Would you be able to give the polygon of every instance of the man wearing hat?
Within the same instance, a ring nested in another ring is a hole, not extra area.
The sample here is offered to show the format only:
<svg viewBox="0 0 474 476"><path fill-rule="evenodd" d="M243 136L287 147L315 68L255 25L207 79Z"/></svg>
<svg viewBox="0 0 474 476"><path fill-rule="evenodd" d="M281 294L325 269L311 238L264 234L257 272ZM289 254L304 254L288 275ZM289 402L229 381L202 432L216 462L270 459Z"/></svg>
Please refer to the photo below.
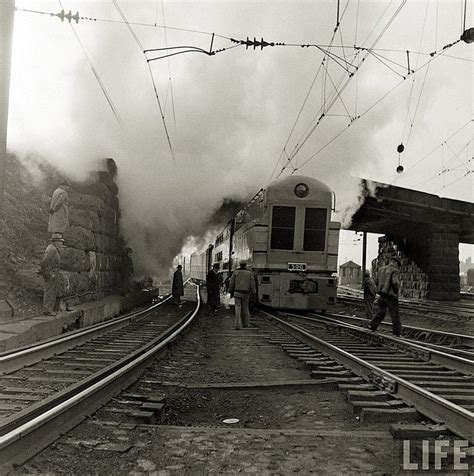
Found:
<svg viewBox="0 0 474 476"><path fill-rule="evenodd" d="M184 290L182 270L182 266L178 264L176 271L174 272L172 284L172 293L174 304L180 305L180 299L184 294Z"/></svg>
<svg viewBox="0 0 474 476"><path fill-rule="evenodd" d="M211 270L209 272L206 277L207 295L208 296L207 303L209 310L209 314L213 314L216 315L220 304L220 295L221 279L219 273L219 263L214 263Z"/></svg>
<svg viewBox="0 0 474 476"><path fill-rule="evenodd" d="M60 257L60 249L62 248L64 241L60 233L53 233L52 237L44 253L44 255L40 264L40 273L44 279L43 312L45 315L55 315L54 311L59 283Z"/></svg>
<svg viewBox="0 0 474 476"><path fill-rule="evenodd" d="M384 318L388 308L392 321L392 330L394 335L398 337L401 335L402 328L399 313L398 297L399 287L399 273L400 259L395 255L390 258L389 264L380 268L377 274L377 291L379 295L379 309L375 316L369 324L371 330L375 331Z"/></svg>
<svg viewBox="0 0 474 476"><path fill-rule="evenodd" d="M256 294L256 288L253 273L245 268L247 264L244 260L239 263L240 267L233 273L230 281L229 290L230 294L235 298L235 329L239 329L249 327L250 323L249 303L251 294Z"/></svg>

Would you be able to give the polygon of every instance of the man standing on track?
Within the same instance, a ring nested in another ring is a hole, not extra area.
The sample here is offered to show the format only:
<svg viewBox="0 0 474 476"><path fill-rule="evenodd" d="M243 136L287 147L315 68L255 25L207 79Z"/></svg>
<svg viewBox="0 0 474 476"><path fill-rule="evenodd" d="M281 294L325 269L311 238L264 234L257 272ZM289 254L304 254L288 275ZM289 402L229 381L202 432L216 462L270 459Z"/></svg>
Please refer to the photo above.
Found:
<svg viewBox="0 0 474 476"><path fill-rule="evenodd" d="M388 309L391 314L393 334L398 337L401 335L402 329L399 313L398 295L399 289L399 269L400 261L398 257L392 256L390 260L389 264L380 268L377 274L377 289L379 296L379 309L377 313L370 323L369 328L374 332L383 320Z"/></svg>
<svg viewBox="0 0 474 476"><path fill-rule="evenodd" d="M250 323L249 303L251 294L256 294L256 289L254 277L251 271L246 269L246 261L239 261L240 268L233 272L230 282L229 289L230 294L235 300L235 329L242 329L242 323L244 328L249 327Z"/></svg>
<svg viewBox="0 0 474 476"><path fill-rule="evenodd" d="M172 293L174 304L179 305L180 305L180 298L184 295L184 291L182 271L182 266L178 265L176 270L173 276L172 289Z"/></svg>
<svg viewBox="0 0 474 476"><path fill-rule="evenodd" d="M207 275L206 279L207 291L207 296L208 298L207 303L209 310L209 314L216 315L220 304L220 295L221 279L218 273L219 269L219 263L214 263L212 268Z"/></svg>

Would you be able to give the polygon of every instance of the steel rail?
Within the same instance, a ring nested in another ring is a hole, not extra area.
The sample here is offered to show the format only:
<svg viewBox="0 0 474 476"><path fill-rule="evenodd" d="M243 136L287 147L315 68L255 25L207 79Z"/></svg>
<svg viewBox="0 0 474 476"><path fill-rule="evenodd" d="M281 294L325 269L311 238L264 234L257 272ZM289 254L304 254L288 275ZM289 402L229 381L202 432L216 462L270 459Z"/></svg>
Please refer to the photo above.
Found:
<svg viewBox="0 0 474 476"><path fill-rule="evenodd" d="M402 331L407 330L411 332L415 332L423 333L450 339L457 342L461 345L469 346L474 348L474 336L470 335L448 332L450 331L443 331L427 328L412 326L408 326L404 325ZM330 317L353 320L359 322L368 323L368 320L357 316L351 316L334 313L327 313L323 315L317 313L313 313L319 317ZM385 328L392 328L391 324L383 322L379 325ZM428 343L423 341L423 344Z"/></svg>
<svg viewBox="0 0 474 476"><path fill-rule="evenodd" d="M463 317L474 317L474 314L472 305L462 303L451 305L442 304L438 302L434 303L410 301L401 299L398 304L401 308L414 310L419 312L422 311L426 311L449 315L456 315L461 313ZM336 299L343 301L344 300L360 304L364 303L363 296L356 294L351 295L349 294L338 294Z"/></svg>
<svg viewBox="0 0 474 476"><path fill-rule="evenodd" d="M318 315L318 320L290 313L284 313L291 317L296 317L303 320L308 320L315 323L324 321L325 324L333 325L342 328L353 331L371 341L375 340L381 343L410 351L415 355L433 363L453 369L464 373L471 374L474 372L474 361L469 359L427 347L422 344L410 341L406 341L405 339L373 332L369 330L361 328L353 324L344 323L323 315Z"/></svg>
<svg viewBox="0 0 474 476"><path fill-rule="evenodd" d="M449 430L471 442L473 441L474 415L473 413L406 380L392 373L378 367L340 348L321 339L298 326L287 322L265 311L261 311L292 334L303 340L309 345L315 345L324 353L356 373L369 383L380 379L392 384L393 394L400 398L408 404L414 407L421 413L432 420L444 422Z"/></svg>
<svg viewBox="0 0 474 476"><path fill-rule="evenodd" d="M155 357L160 352L192 323L199 311L201 303L199 287L197 285L197 301L196 308L155 339L130 355L111 365L54 397L48 400L47 404L26 412L18 418L13 417L0 427L0 472L9 470L20 461L25 461L49 445L59 436L58 428L62 434L70 430L86 417L94 412L121 390L129 386ZM41 432L41 438L37 437Z"/></svg>
<svg viewBox="0 0 474 476"><path fill-rule="evenodd" d="M131 313L100 323L53 337L40 342L9 351L0 353L0 375L19 369L25 366L30 365L81 344L89 340L95 336L104 332L116 329L147 315L169 300L172 296L168 296L158 303L139 311Z"/></svg>

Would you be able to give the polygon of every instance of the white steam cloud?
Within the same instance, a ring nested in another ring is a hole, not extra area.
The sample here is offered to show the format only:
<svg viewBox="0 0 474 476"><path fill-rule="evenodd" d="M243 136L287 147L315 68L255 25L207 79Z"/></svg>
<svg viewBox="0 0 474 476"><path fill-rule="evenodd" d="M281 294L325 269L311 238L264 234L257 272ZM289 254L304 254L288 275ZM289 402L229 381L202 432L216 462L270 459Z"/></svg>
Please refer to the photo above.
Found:
<svg viewBox="0 0 474 476"><path fill-rule="evenodd" d="M174 257L193 235L198 241L209 230L213 215L226 199L244 200L268 183L272 170L323 57L317 49L270 48L260 51L241 47L211 56L189 53L169 59L151 63L171 139L175 160L169 150L145 58L124 24L82 21L74 26L119 113L123 128L118 124L69 25L53 17L16 12L9 138L10 150L22 156L41 156L74 178L84 178L100 157L113 157L117 164L123 234L133 250L138 272L165 275ZM257 36L273 41L328 44L334 27L335 5L329 3L303 3L297 8L290 2L209 2L164 2L167 25L212 32L240 38ZM356 122L298 172L326 181L336 192L340 220L356 209L359 190L357 176L392 177L397 158L395 153L407 108L395 112L400 103L399 97L384 103ZM364 66L344 93L294 161L297 167L349 124L346 108L354 115L366 109L400 80L375 62ZM121 19L110 3L63 1L65 8L89 17ZM130 21L163 24L163 18L155 16L156 2L119 2ZM318 111L322 100L322 82L317 82L289 145L289 152ZM358 27L359 38L366 36L389 3L362 4ZM167 30L168 45L192 45L209 49L210 35ZM164 35L161 29L133 26L144 48L164 47ZM354 43L356 11L348 11L343 23L348 45ZM341 77L341 68L332 62L325 86ZM58 11L58 2L34 2L36 10ZM405 23L387 32L393 48L398 34L407 29ZM418 114L425 119L434 109L422 100ZM214 48L233 46L227 41L216 37ZM33 2L17 0L17 7L32 8ZM405 99L409 84L402 87Z"/></svg>

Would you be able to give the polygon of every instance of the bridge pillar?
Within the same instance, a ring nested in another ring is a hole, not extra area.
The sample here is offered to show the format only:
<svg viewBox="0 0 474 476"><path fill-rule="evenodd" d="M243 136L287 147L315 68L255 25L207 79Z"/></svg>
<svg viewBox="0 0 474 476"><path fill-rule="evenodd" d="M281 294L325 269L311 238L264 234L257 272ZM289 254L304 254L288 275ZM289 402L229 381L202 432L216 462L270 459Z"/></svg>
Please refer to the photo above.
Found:
<svg viewBox="0 0 474 476"><path fill-rule="evenodd" d="M428 291L427 298L433 300L445 301L460 300L460 294L459 243L459 231L456 226L448 226L441 227L433 226L427 240L426 258L426 271L428 275Z"/></svg>

